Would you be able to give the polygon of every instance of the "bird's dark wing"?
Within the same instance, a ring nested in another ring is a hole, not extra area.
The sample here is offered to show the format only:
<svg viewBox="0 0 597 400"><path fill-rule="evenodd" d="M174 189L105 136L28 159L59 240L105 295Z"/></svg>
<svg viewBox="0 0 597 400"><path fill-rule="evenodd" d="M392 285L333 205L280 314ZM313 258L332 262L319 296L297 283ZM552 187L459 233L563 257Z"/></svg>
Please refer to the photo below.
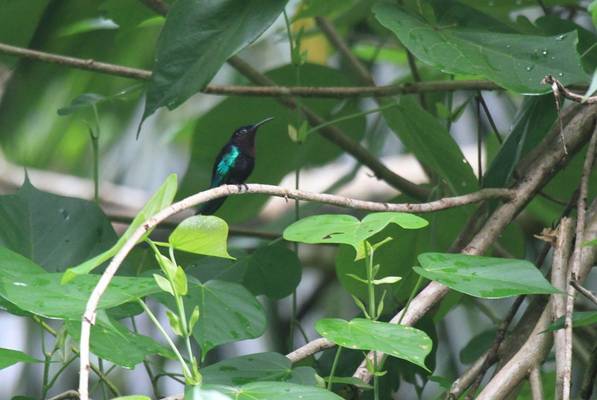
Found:
<svg viewBox="0 0 597 400"><path fill-rule="evenodd" d="M227 182L234 168L235 164L241 153L237 146L233 145L227 145L221 151L216 160L212 173L211 187L217 187Z"/></svg>

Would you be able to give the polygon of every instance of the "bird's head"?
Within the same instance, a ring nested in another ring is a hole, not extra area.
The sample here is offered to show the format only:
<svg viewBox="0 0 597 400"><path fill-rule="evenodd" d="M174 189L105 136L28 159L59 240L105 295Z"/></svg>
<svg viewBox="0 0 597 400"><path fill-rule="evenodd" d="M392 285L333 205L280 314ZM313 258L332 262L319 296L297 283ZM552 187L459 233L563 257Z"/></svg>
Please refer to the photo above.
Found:
<svg viewBox="0 0 597 400"><path fill-rule="evenodd" d="M259 127L264 124L274 119L273 117L269 117L255 124L251 125L243 126L235 130L232 137L232 141L239 143L253 142L256 133Z"/></svg>

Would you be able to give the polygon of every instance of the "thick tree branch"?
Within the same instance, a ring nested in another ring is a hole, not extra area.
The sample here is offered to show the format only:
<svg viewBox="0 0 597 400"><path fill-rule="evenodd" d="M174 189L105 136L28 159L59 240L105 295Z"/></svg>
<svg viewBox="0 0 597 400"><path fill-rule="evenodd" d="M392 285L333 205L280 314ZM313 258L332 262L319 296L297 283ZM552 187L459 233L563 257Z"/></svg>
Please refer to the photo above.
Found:
<svg viewBox="0 0 597 400"><path fill-rule="evenodd" d="M544 394L541 376L541 373L539 367L534 367L529 375L529 382L531 390L532 400L544 400Z"/></svg>
<svg viewBox="0 0 597 400"><path fill-rule="evenodd" d="M397 85L353 87L324 87L296 86L292 87L275 85L259 86L227 85L207 85L201 92L206 94L230 96L281 97L291 96L300 97L334 98L391 96L424 92L441 92L463 90L503 90L498 86L490 81L478 80L471 80L467 81L430 81ZM92 59L84 59L45 52L0 43L0 53L45 62L53 63L75 68L138 80L150 80L152 71L101 62Z"/></svg>
<svg viewBox="0 0 597 400"><path fill-rule="evenodd" d="M510 391L519 384L534 366L538 366L549 352L552 336L546 333L541 334L547 327L550 322L551 318L545 318L551 316L551 306L544 307L541 317L532 334L524 335L526 342L523 346L517 346L513 357L500 369L486 386L476 400L498 400L506 398ZM581 283L586 277L597 259L597 248L593 247L583 247L582 263L579 268L579 276ZM584 237L597 237L597 201L594 201L591 207L591 212L588 223L584 232ZM526 314L521 319L522 323L527 318ZM574 254L568 262L572 263Z"/></svg>
<svg viewBox="0 0 597 400"><path fill-rule="evenodd" d="M481 255L488 249L506 227L526 205L541 188L569 159L568 152L576 152L589 140L596 122L597 106L590 106L582 109L575 115L571 119L565 128L564 133L567 140L568 151L567 152L558 140L559 134L559 128L553 128L544 140L546 142L545 151L536 158L529 166L528 171L514 188L516 195L513 200L498 207L468 245L463 249L462 254ZM449 288L437 282L432 282L414 298L403 318L403 309L389 321L394 324L401 320L403 325L413 325L449 292ZM372 377L366 366L367 362L363 361L353 376L368 383ZM378 353L378 365L381 365L383 354ZM372 360L373 352L367 356Z"/></svg>
<svg viewBox="0 0 597 400"><path fill-rule="evenodd" d="M504 197L509 198L513 195L509 189L488 189L463 196L442 199L434 202L419 204L403 204L381 203L357 200L334 195L314 193L268 185L249 184L240 186L232 185L226 185L200 192L173 204L156 214L135 231L111 261L95 287L88 300L82 320L80 343L80 369L79 392L82 400L88 400L88 381L90 364L89 345L91 325L95 322L96 310L101 297L126 256L143 236L150 230L167 218L181 211L220 197L250 193L267 194L280 197L320 202L355 209L374 211L429 212L435 211L476 202L489 198Z"/></svg>

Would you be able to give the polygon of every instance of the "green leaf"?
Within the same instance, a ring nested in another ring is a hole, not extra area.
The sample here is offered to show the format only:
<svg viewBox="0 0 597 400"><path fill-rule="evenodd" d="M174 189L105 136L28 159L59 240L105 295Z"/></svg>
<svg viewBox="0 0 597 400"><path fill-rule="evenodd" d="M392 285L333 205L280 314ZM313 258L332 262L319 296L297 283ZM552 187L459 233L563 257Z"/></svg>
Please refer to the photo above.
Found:
<svg viewBox="0 0 597 400"><path fill-rule="evenodd" d="M424 363L426 356L432 351L432 341L425 332L411 327L389 323L357 318L350 321L339 319L322 319L317 322L315 328L319 334L337 344L347 348L382 352L388 355L403 359L428 370Z"/></svg>
<svg viewBox="0 0 597 400"><path fill-rule="evenodd" d="M597 69L594 70L591 82L588 88L583 97L583 102L585 102L586 101L588 97L592 96L596 91L597 93Z"/></svg>
<svg viewBox="0 0 597 400"><path fill-rule="evenodd" d="M3 348L0 348L0 370L20 362L33 363L42 363L43 361L34 358L23 352L15 350Z"/></svg>
<svg viewBox="0 0 597 400"><path fill-rule="evenodd" d="M228 253L227 248L228 226L224 220L215 216L196 215L188 218L181 222L170 235L169 242L175 249L193 253L226 258L233 258Z"/></svg>
<svg viewBox="0 0 597 400"><path fill-rule="evenodd" d="M78 96L72 100L69 106L65 107L59 108L57 112L59 116L64 116L72 114L78 111L84 110L90 108L95 105L106 100L106 97L95 93L85 93Z"/></svg>
<svg viewBox="0 0 597 400"><path fill-rule="evenodd" d="M341 400L342 398L331 392L321 388L310 386L298 385L293 383L283 382L254 382L239 386L205 385L201 387L187 387L185 390L185 400L189 399L196 400L222 400L223 398L210 393L210 397L205 397L202 392L209 391L214 391L229 396L235 400Z"/></svg>
<svg viewBox="0 0 597 400"><path fill-rule="evenodd" d="M67 284L60 284L62 273L47 273L40 267L24 257L5 248L0 248L0 296L22 309L43 317L63 319L67 318L74 319L80 318L90 295L99 280L99 275L87 275ZM115 276L100 301L98 308L105 309L114 307L160 291L153 278L129 277Z"/></svg>
<svg viewBox="0 0 597 400"><path fill-rule="evenodd" d="M242 283L246 287L255 295L259 295L264 294L270 298L275 299L281 299L291 294L296 288L300 282L302 271L302 267L296 253L288 248L286 244L280 241L276 241L265 246L260 247L247 258L242 261L248 264Z"/></svg>
<svg viewBox="0 0 597 400"><path fill-rule="evenodd" d="M149 337L132 332L125 327L122 323L112 319L103 320L98 318L91 329L90 344L91 352L99 357L125 368L131 369L142 362L146 357L156 354L171 359L176 359L172 351ZM66 329L76 342L80 339L81 321L70 320L65 322Z"/></svg>
<svg viewBox="0 0 597 400"><path fill-rule="evenodd" d="M382 230L391 223L397 224L404 229L419 229L428 225L427 221L415 215L395 212L370 213L361 221L350 215L334 214L324 214L304 218L288 226L283 232L283 236L286 240L312 244L325 243L347 244L352 246L356 252L356 259L362 259L365 254L364 241Z"/></svg>
<svg viewBox="0 0 597 400"><path fill-rule="evenodd" d="M592 325L597 324L597 311L575 311L572 316L573 327L575 328L584 326L588 326ZM564 328L565 324L565 320L562 316L555 321L551 324L545 332L550 332Z"/></svg>
<svg viewBox="0 0 597 400"><path fill-rule="evenodd" d="M582 247L593 247L597 246L597 238L595 239L583 242L582 245Z"/></svg>
<svg viewBox="0 0 597 400"><path fill-rule="evenodd" d="M147 97L143 119L154 113L158 108L166 106L170 109L174 109L209 83L212 78L228 58L235 54L258 38L276 19L285 7L286 0L247 0L239 2L232 0L223 0L213 3L207 0L178 0L171 6L157 44L155 63L147 93Z"/></svg>
<svg viewBox="0 0 597 400"><path fill-rule="evenodd" d="M309 367L298 367L293 369L290 360L281 354L272 352L251 354L224 360L211 365L200 370L205 384L231 385L241 385L252 382L261 381L280 381L297 383L301 383L302 379L300 375L307 371L312 374L311 384L315 386L315 370Z"/></svg>
<svg viewBox="0 0 597 400"><path fill-rule="evenodd" d="M172 295L173 296L175 295L170 282L164 277L158 274L153 274L153 277L156 283L160 288L163 291Z"/></svg>
<svg viewBox="0 0 597 400"><path fill-rule="evenodd" d="M490 347L493 343L496 337L496 329L490 329L480 333L472 338L460 352L459 357L460 361L464 364L469 364L474 362L486 352Z"/></svg>
<svg viewBox="0 0 597 400"><path fill-rule="evenodd" d="M200 385L195 386L185 386L184 400L233 400L232 398L216 390L207 389Z"/></svg>
<svg viewBox="0 0 597 400"><path fill-rule="evenodd" d="M183 299L188 318L195 305L200 311L199 319L193 331L193 336L201 348L203 358L213 348L221 344L259 337L264 333L266 326L265 314L261 305L254 296L244 287L236 283L214 280L201 284L191 278L188 294ZM177 309L172 297L159 294L155 297L173 311Z"/></svg>
<svg viewBox="0 0 597 400"><path fill-rule="evenodd" d="M200 311L198 306L195 306L191 315L189 319L189 325L188 327L190 332L192 332L195 326L199 319L200 315Z"/></svg>
<svg viewBox="0 0 597 400"><path fill-rule="evenodd" d="M401 277L393 276L388 276L383 278L374 280L371 282L375 285L392 284L399 282L402 278Z"/></svg>
<svg viewBox="0 0 597 400"><path fill-rule="evenodd" d="M517 115L511 132L500 148L498 153L492 161L484 177L483 183L485 187L506 187L510 182L512 174L517 163L521 159L542 140L553 124L557 117L553 95L526 97Z"/></svg>
<svg viewBox="0 0 597 400"><path fill-rule="evenodd" d="M169 322L169 324L173 332L177 335L182 337L186 336L184 332L183 331L180 320L179 320L178 316L171 311L170 310L166 310L166 314Z"/></svg>
<svg viewBox="0 0 597 400"><path fill-rule="evenodd" d="M37 190L27 178L16 194L0 196L0 230L0 245L27 257L51 272L62 271L68 266L79 263L105 250L117 239L116 235L109 221L97 204L84 200L54 195Z"/></svg>
<svg viewBox="0 0 597 400"><path fill-rule="evenodd" d="M67 283L79 275L87 274L100 265L111 258L118 252L137 229L148 219L172 203L177 190L177 179L176 174L170 174L161 186L147 202L141 211L138 213L124 233L114 245L108 250L82 263L75 267L67 269L64 273L62 282ZM150 229L139 241L143 241L151 233Z"/></svg>
<svg viewBox="0 0 597 400"><path fill-rule="evenodd" d="M578 38L576 31L551 37L476 31L447 27L440 28L429 25L421 20L408 14L394 4L384 2L376 5L373 10L378 21L393 32L403 44L419 59L426 63L436 67L447 73L480 75L510 90L523 94L531 94L546 93L550 91L549 87L540 83L545 75L554 75L565 85L573 83L584 83L588 78L581 66L580 59L576 49Z"/></svg>
<svg viewBox="0 0 597 400"><path fill-rule="evenodd" d="M415 271L424 277L441 283L457 291L477 297L486 298L497 298L510 297L525 294L543 294L560 293L557 289L550 285L540 272L531 262L524 260L509 259L444 253L424 253L417 256L422 267L413 267Z"/></svg>
<svg viewBox="0 0 597 400"><path fill-rule="evenodd" d="M477 189L477 180L471 167L459 147L446 128L431 114L421 108L411 96L402 96L399 106L383 113L388 124L397 135L409 152L413 153L420 162L438 174L454 194L461 194L471 192Z"/></svg>
<svg viewBox="0 0 597 400"><path fill-rule="evenodd" d="M187 278L185 273L182 267L178 266L174 278L174 287L177 294L181 296L185 296L187 294L188 290Z"/></svg>
<svg viewBox="0 0 597 400"><path fill-rule="evenodd" d="M289 173L299 168L309 168L323 165L343 155L344 151L318 133L309 135L301 145L293 143L286 133L288 122L296 119L296 110L289 109L272 98L246 97L231 96L222 101L198 119L193 139L191 159L182 184L181 195L191 195L200 189L209 187L214 160L220 150L235 129L248 123L256 122L266 117L276 118L259 129L256 138L257 163L248 181L276 185ZM263 194L249 196L230 196L218 212L229 224L253 219L269 198ZM300 67L301 84L308 86L349 86L357 84L341 70L313 64L306 64ZM335 99L304 98L300 102L326 120L339 118L361 111L355 101L339 102ZM286 65L264 73L267 77L280 85L296 85L296 68L291 65ZM360 117L334 124L354 140L359 141L365 136L365 116Z"/></svg>

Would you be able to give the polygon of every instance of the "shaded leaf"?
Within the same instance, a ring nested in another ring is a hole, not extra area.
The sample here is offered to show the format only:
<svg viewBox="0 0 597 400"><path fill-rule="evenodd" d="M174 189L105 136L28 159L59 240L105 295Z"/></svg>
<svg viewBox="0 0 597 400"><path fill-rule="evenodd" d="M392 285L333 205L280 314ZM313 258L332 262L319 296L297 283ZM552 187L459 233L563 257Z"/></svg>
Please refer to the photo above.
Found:
<svg viewBox="0 0 597 400"><path fill-rule="evenodd" d="M43 361L36 359L21 351L3 348L0 348L0 370L20 362L31 363L43 363Z"/></svg>
<svg viewBox="0 0 597 400"><path fill-rule="evenodd" d="M90 344L91 352L101 358L123 367L131 369L142 362L147 356L155 354L172 359L176 359L172 351L149 337L132 332L121 323L112 319L103 320L98 318L91 329ZM80 339L81 321L65 321L66 329L76 342Z"/></svg>
<svg viewBox="0 0 597 400"><path fill-rule="evenodd" d="M37 190L27 178L16 194L0 196L0 234L0 245L8 248L32 260L49 271L62 271L67 267L81 262L108 248L116 239L116 235L109 221L97 204L89 201L55 195Z"/></svg>
<svg viewBox="0 0 597 400"><path fill-rule="evenodd" d="M201 388L197 387L187 387L185 390L185 399L202 400L206 399L215 400L224 400L222 398L210 393L210 397L203 397L202 392L209 391L214 391L228 396L232 396L235 400L341 400L342 398L331 392L321 388L309 386L298 385L293 383L283 382L254 382L239 386L203 385Z"/></svg>
<svg viewBox="0 0 597 400"><path fill-rule="evenodd" d="M177 179L176 174L170 174L165 181L149 200L147 201L142 210L138 213L122 236L118 240L111 248L95 257L84 262L75 267L67 269L64 273L62 282L66 283L72 280L78 275L87 274L100 265L111 258L123 247L126 242L139 227L148 219L172 203L177 189ZM152 231L148 231L140 240L144 240Z"/></svg>
<svg viewBox="0 0 597 400"><path fill-rule="evenodd" d="M200 370L205 384L232 385L241 385L252 382L259 381L280 381L298 383L304 384L300 375L304 373L302 369L306 369L312 376L311 381L311 385L315 385L315 370L309 367L299 367L293 369L290 360L281 354L272 352L251 354L224 360L208 366ZM300 372L298 377L296 373L297 368Z"/></svg>
<svg viewBox="0 0 597 400"><path fill-rule="evenodd" d="M222 0L215 3L207 0L178 0L171 6L157 44L155 62L148 90L144 114L144 119L163 106L173 109L206 86L226 60L259 37L276 19L284 8L286 1L280 0L247 0L240 2L232 0Z"/></svg>
<svg viewBox="0 0 597 400"><path fill-rule="evenodd" d="M401 42L419 59L438 68L447 73L480 75L510 90L523 94L546 93L550 91L549 87L540 83L545 75L554 75L565 85L585 82L588 78L581 66L580 59L576 49L578 38L576 31L550 37L464 30L457 28L436 28L405 12L395 4L383 2L376 5L373 9L377 20L396 35Z"/></svg>
<svg viewBox="0 0 597 400"><path fill-rule="evenodd" d="M584 326L588 326L592 325L597 324L597 311L575 311L572 316L573 327L575 328ZM555 321L551 324L545 332L550 332L564 328L565 324L565 320L562 316Z"/></svg>
<svg viewBox="0 0 597 400"><path fill-rule="evenodd" d="M88 299L99 279L99 275L85 275L73 282L66 284L60 284L62 273L48 273L31 261L5 248L0 248L0 296L22 309L44 317L62 319L66 318L75 319L80 318L83 313ZM160 291L152 278L130 277L115 276L100 301L98 309L104 309L114 307Z"/></svg>

